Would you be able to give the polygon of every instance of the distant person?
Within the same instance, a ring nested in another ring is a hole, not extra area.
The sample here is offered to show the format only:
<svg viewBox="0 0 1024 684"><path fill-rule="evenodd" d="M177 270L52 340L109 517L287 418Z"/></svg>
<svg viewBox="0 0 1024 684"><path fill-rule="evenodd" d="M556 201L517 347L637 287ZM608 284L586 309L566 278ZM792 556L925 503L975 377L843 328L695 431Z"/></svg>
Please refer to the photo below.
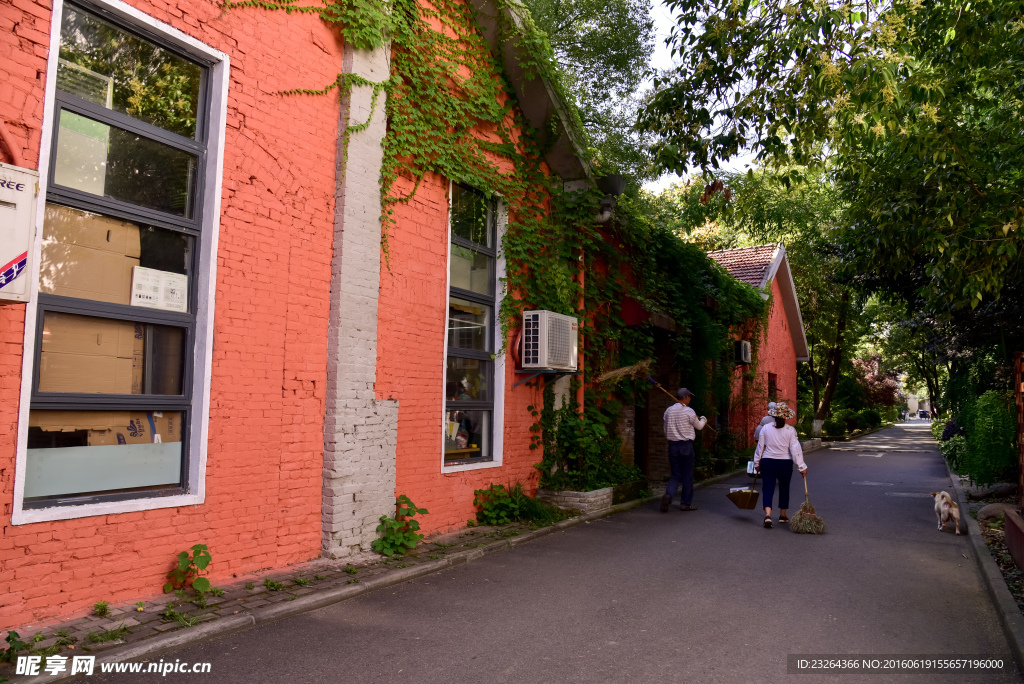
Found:
<svg viewBox="0 0 1024 684"><path fill-rule="evenodd" d="M664 413L664 430L668 443L668 452L670 467L670 479L661 501L660 512L667 512L678 487L682 485L680 509L684 511L697 510L697 506L693 505L693 493L694 441L697 430L701 430L707 422L704 416L698 418L694 410L688 406L694 395L686 388L680 388L677 393L679 402L669 407Z"/></svg>
<svg viewBox="0 0 1024 684"><path fill-rule="evenodd" d="M773 424L775 422L773 417L770 414L763 417L754 431L754 438L755 444L758 440L761 432L764 426ZM776 402L768 402L768 408L769 412L776 407Z"/></svg>
<svg viewBox="0 0 1024 684"><path fill-rule="evenodd" d="M796 413L783 402L779 402L769 411L774 420L774 425L765 427L762 431L755 451L754 464L755 470L762 475L764 484L763 503L765 512L764 527L770 529L772 525L771 510L776 482L779 486L779 523L789 523L787 511L789 506L790 486L794 461L801 473L806 473L807 467L803 459L802 450L797 432L793 426L786 424L786 419L795 417Z"/></svg>

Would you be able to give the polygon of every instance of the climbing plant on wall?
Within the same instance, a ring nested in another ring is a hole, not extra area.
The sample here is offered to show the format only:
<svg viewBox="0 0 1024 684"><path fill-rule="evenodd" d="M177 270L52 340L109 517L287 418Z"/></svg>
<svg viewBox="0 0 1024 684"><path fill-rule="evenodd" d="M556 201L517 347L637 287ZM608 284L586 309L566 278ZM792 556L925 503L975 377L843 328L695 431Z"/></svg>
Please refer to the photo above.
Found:
<svg viewBox="0 0 1024 684"><path fill-rule="evenodd" d="M591 374L648 351L647 332L626 329L618 310L626 292L675 318L681 327L678 361L699 364L721 356L731 326L760 311L761 299L708 262L700 250L647 219L641 202L628 200L619 207L617 222L603 229L595 220L599 196L595 189L567 191L560 179L549 174L542 160L547 146L566 122L551 120L540 130L532 128L518 107L515 93L481 29L474 6L464 0L349 0L312 5L245 0L227 5L316 14L356 49L391 48L391 77L378 84L348 73L320 89L295 89L294 94L349 93L354 86L372 87L376 99L386 91L387 129L381 178L383 204L382 247L387 255L387 233L395 227L395 206L410 201L429 173L501 196L509 217L501 248L508 264L500 316L505 341L526 309L545 309L578 316L583 322L585 413L569 408L578 419L556 419L550 401L537 408L536 446L545 446L542 472L553 459L566 468L566 457L595 467L580 467L575 487L615 478L617 448L610 436L618 404L609 391L593 385ZM525 8L513 0L495 0L498 43L516 51L518 63L530 78L543 78L561 96L564 87L546 36L537 29ZM568 126L581 131L576 111L567 105ZM707 296L720 300L717 313L698 304ZM348 126L349 136L366 123Z"/></svg>

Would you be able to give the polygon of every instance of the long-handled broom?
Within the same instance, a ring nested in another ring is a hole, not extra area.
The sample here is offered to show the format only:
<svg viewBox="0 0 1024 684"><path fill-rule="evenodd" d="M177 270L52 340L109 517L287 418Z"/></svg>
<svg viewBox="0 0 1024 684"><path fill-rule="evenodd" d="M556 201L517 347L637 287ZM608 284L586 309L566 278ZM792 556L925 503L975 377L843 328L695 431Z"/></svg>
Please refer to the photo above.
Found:
<svg viewBox="0 0 1024 684"><path fill-rule="evenodd" d="M656 387L662 391L672 399L675 403L682 403L677 397L673 395L655 380L650 375L653 362L652 358L633 365L609 371L598 377L598 382L602 383L616 381L626 378L637 379L646 379ZM717 431L709 425L705 425L713 432L717 435Z"/></svg>
<svg viewBox="0 0 1024 684"><path fill-rule="evenodd" d="M801 534L823 534L827 531L827 526L823 519L816 514L814 506L810 503L806 479L806 473L802 473L804 481L805 491L805 502L801 504L800 510L792 516L789 526L792 531Z"/></svg>

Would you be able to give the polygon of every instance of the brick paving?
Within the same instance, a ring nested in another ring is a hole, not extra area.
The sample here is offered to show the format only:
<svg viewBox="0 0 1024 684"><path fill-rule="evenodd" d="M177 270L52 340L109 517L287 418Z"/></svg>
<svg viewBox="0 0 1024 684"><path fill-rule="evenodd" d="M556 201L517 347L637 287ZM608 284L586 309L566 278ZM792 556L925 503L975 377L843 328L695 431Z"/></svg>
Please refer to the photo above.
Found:
<svg viewBox="0 0 1024 684"><path fill-rule="evenodd" d="M89 615L59 622L13 628L32 651L19 651L21 655L65 655L82 654L99 655L112 648L141 642L155 636L189 628L186 623L203 624L219 619L294 600L300 597L331 590L427 562L439 560L451 553L504 542L533 528L521 522L500 527L479 526L432 537L403 557L384 558L374 553L367 553L347 561L320 559L282 569L247 576L216 587L223 595L206 594L205 603L191 591L168 594L157 600L111 605L106 616ZM9 665L0 664L0 679L11 674ZM281 589L270 589L274 582L280 583ZM183 616L177 620L170 610Z"/></svg>

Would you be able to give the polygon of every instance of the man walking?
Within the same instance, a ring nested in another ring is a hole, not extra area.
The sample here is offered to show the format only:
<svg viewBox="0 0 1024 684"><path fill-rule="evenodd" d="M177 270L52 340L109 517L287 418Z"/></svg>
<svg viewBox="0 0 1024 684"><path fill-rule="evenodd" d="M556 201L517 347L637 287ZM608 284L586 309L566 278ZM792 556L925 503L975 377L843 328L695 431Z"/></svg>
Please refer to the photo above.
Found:
<svg viewBox="0 0 1024 684"><path fill-rule="evenodd" d="M698 418L694 410L688 407L693 395L687 388L680 388L677 393L680 402L669 407L664 413L664 429L668 444L668 454L670 466L670 479L661 501L661 512L667 512L678 487L682 483L681 502L681 510L688 511L697 510L697 506L693 505L693 479L695 430L701 430L706 424L706 418L702 416Z"/></svg>

